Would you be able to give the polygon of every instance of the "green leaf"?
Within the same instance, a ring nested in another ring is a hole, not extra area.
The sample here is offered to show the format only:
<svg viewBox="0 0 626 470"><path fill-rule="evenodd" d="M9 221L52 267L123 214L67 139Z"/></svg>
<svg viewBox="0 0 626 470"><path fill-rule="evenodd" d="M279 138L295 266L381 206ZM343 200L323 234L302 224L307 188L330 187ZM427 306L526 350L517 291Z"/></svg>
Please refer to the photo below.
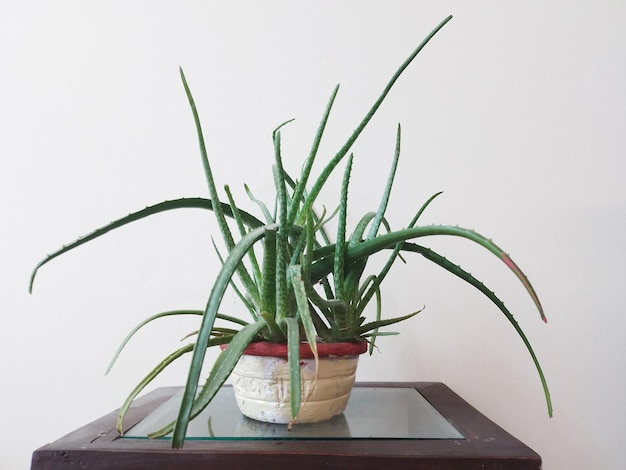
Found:
<svg viewBox="0 0 626 470"><path fill-rule="evenodd" d="M183 355L193 350L194 344L190 343L180 348L169 355L163 360L138 383L128 396L118 411L116 423L116 427L121 436L123 434L123 421L126 414L132 403L139 393L155 378L167 367ZM232 336L224 336L217 338L212 338L209 342L209 347L217 345L226 344L231 341Z"/></svg>
<svg viewBox="0 0 626 470"><path fill-rule="evenodd" d="M286 188L280 153L280 131L275 131L274 139L276 164L273 166L273 170L278 202L278 215L279 229L276 235L276 269L275 278L276 300L275 314L278 325L282 324L281 320L285 318L289 315L287 279L286 267L289 259L288 244L288 236L290 229L287 225L287 199Z"/></svg>
<svg viewBox="0 0 626 470"><path fill-rule="evenodd" d="M359 243L363 240L363 236L368 225L373 220L376 215L376 212L368 212L360 219L355 228L350 238L349 245L355 245Z"/></svg>
<svg viewBox="0 0 626 470"><path fill-rule="evenodd" d="M224 263L215 281L206 306L193 355L177 420L172 443L174 447L182 446L189 420L196 390L198 386L199 378L211 332L221 301L233 275L242 259L257 241L265 235L267 229L272 227L263 226L252 230L233 248Z"/></svg>
<svg viewBox="0 0 626 470"><path fill-rule="evenodd" d="M275 283L276 293L276 302L275 313L277 322L289 316L289 295L287 281L287 264L289 259L288 246L288 235L279 231L276 236L276 242L277 246L276 253L276 274Z"/></svg>
<svg viewBox="0 0 626 470"><path fill-rule="evenodd" d="M309 176L327 123L335 99L339 89L338 84L333 91L326 107L313 142L311 150L308 157L303 166L299 183L295 186L293 196L293 202L288 215L288 225L291 226L295 221L298 215L299 208L305 194ZM300 223L303 223L307 215L303 210L303 217Z"/></svg>
<svg viewBox="0 0 626 470"><path fill-rule="evenodd" d="M241 215L241 213L235 202L229 187L227 184L224 188L232 211L233 217L237 224L239 230L240 236L245 236L248 230ZM252 267L252 269L256 285L260 285L260 281L261 275L259 265L257 261L256 256L254 250L250 250L248 254L248 258Z"/></svg>
<svg viewBox="0 0 626 470"><path fill-rule="evenodd" d="M377 296L377 304L380 304L380 286L386 277L397 257L401 257L400 253L402 245L402 243L397 243L385 264L373 281L368 291L364 294L360 294L360 299L356 311L359 316L362 313L375 293ZM419 218L425 210L435 198L441 194L440 191L429 198L422 206L410 222L408 228L412 228L417 222ZM370 348L370 353L371 355L372 348Z"/></svg>
<svg viewBox="0 0 626 470"><path fill-rule="evenodd" d="M434 29L427 36L409 56L393 75L378 98L354 131L342 147L325 167L314 183L307 198L302 207L302 213L304 213L312 207L326 181L340 161L346 156L352 146L379 108L399 77L437 32L442 29L445 24L453 18L449 16Z"/></svg>
<svg viewBox="0 0 626 470"><path fill-rule="evenodd" d="M297 306L297 314L302 325L309 345L315 358L316 363L317 365L318 360L316 330L310 313L307 293L301 271L301 267L298 265L290 266L289 274L295 297Z"/></svg>
<svg viewBox="0 0 626 470"><path fill-rule="evenodd" d="M534 363L542 384L548 410L549 416L552 417L553 411L549 389L543 372L537 357L530 343L525 334L511 313L505 306L503 302L498 298L494 292L489 289L480 281L459 266L451 262L444 257L429 249L416 244L405 244L403 250L419 253L427 259L433 262L462 279L479 290L497 306L514 328L524 343Z"/></svg>
<svg viewBox="0 0 626 470"><path fill-rule="evenodd" d="M374 238L377 234L381 223L384 217L388 203L396 172L400 154L401 144L401 127L399 123L397 127L396 146L394 156L384 192L380 202L378 210L370 228L368 238Z"/></svg>
<svg viewBox="0 0 626 470"><path fill-rule="evenodd" d="M268 331L267 336L265 339L276 343L283 342L285 339L285 334L283 334L283 330L281 328L277 323L273 315L268 312L262 312L260 315L262 319L266 322Z"/></svg>
<svg viewBox="0 0 626 470"><path fill-rule="evenodd" d="M400 317L391 318L389 319L377 320L363 325L357 329L357 337L365 334L372 330L376 330L382 327L391 325L399 322L404 321L420 313L423 309L419 310L411 313Z"/></svg>
<svg viewBox="0 0 626 470"><path fill-rule="evenodd" d="M204 385L196 397L197 384L191 389L191 393L187 395L187 387L183 393L183 398L177 420L168 424L160 430L150 433L148 437L153 438L163 437L173 431L172 442L172 448L182 448L189 422L207 406L231 373L246 347L257 337L259 333L266 325L262 319L257 322L245 326L231 339L227 348L220 353ZM194 351L194 357L200 347L197 342Z"/></svg>
<svg viewBox="0 0 626 470"><path fill-rule="evenodd" d="M300 350L300 341L299 326L298 321L294 318L290 317L283 319L287 333L288 357L290 388L290 405L292 418L295 418L300 410L302 389L301 388Z"/></svg>
<svg viewBox="0 0 626 470"><path fill-rule="evenodd" d="M348 191L350 175L352 166L353 157L351 154L347 162L342 181L341 188L339 210L339 216L336 242L334 256L334 266L333 277L336 297L341 300L348 300L344 297L345 265L345 250L347 245L346 238L347 201L348 197Z"/></svg>
<svg viewBox="0 0 626 470"><path fill-rule="evenodd" d="M179 68L181 78L193 116L194 122L196 127L197 135L205 176L207 183L211 200L215 207L214 212L222 235L229 249L234 245L234 240L225 219L224 214L220 208L219 199L210 164L206 148L201 124L196 106L191 91L189 87L182 68Z"/></svg>
<svg viewBox="0 0 626 470"><path fill-rule="evenodd" d="M246 308L255 322L258 320L257 307L251 299L252 296L248 297L242 291L237 284L234 279L231 278L230 286L233 290L242 303ZM224 258L221 253L214 240L212 236L211 241L214 249L219 259L222 264L224 263ZM254 285L254 290L258 293L258 289Z"/></svg>
<svg viewBox="0 0 626 470"><path fill-rule="evenodd" d="M268 228L265 233L263 259L262 289L261 290L261 313L266 312L275 315L276 301L276 230L275 226L272 228Z"/></svg>
<svg viewBox="0 0 626 470"><path fill-rule="evenodd" d="M139 393L159 374L169 365L175 360L187 353L193 351L193 344L188 344L170 354L162 361L147 375L138 383L128 396L118 411L116 423L116 427L121 436L124 434L123 421L126 414L132 403Z"/></svg>
<svg viewBox="0 0 626 470"><path fill-rule="evenodd" d="M399 332L379 332L375 331L370 333L362 335L362 338L374 338L381 336L396 336L400 334ZM373 340L369 342L370 344L370 348L369 353L371 356L372 352L372 351L375 346L374 344L374 340Z"/></svg>
<svg viewBox="0 0 626 470"><path fill-rule="evenodd" d="M472 230L459 227L440 225L430 225L428 226L412 227L381 235L354 246L348 246L346 253L346 263L351 263L368 257L376 253L412 239L430 236L453 236L467 239L481 246L494 254L509 267L522 283L537 307L542 319L546 319L535 291L526 276L505 252L489 239ZM311 282L317 282L333 270L332 259L325 258L318 259L326 251L330 251L333 247L328 247L322 250L316 250L317 254L313 255L320 261L313 263L311 270Z"/></svg>
<svg viewBox="0 0 626 470"><path fill-rule="evenodd" d="M120 227L155 214L177 209L196 208L209 210L213 210L214 206L210 200L203 198L184 198L180 199L172 200L162 202L130 214L114 221L83 236L53 252L36 265L31 275L29 286L29 292L32 292L34 281L38 270L44 265L53 259L67 252ZM252 228L261 226L264 224L253 216L246 212L240 211L241 218L244 224ZM221 210L228 216L232 218L232 212L230 207L226 204L220 203Z"/></svg>
<svg viewBox="0 0 626 470"><path fill-rule="evenodd" d="M287 191L284 175L285 173L283 168L281 152L281 133L277 130L274 134L274 140L275 162L273 169L274 180L279 211L278 215L279 231L286 233L290 232L290 227L288 226L287 215L288 208Z"/></svg>
<svg viewBox="0 0 626 470"><path fill-rule="evenodd" d="M376 318L375 316L376 321L380 321L382 316L382 301L379 286L377 286L374 290L376 297ZM375 347L376 338L382 334L378 330L378 328L374 328L372 332L368 333L373 338L370 342L368 350L369 355L372 355ZM367 334L362 336L367 337Z"/></svg>
<svg viewBox="0 0 626 470"><path fill-rule="evenodd" d="M426 209L432 202L432 201L444 192L441 191L434 194L426 201L415 215L411 221L408 226L410 228L415 226L418 220Z"/></svg>
<svg viewBox="0 0 626 470"><path fill-rule="evenodd" d="M258 205L266 220L266 224L271 224L276 222L270 213L267 207L264 202L256 198L253 194L248 186L244 184L244 188L250 200Z"/></svg>
<svg viewBox="0 0 626 470"><path fill-rule="evenodd" d="M158 313L147 318L134 327L124 339L116 351L106 370L105 375L109 373L115 363L121 352L133 336L142 328L149 323L157 319L170 316L185 315L202 315L202 310L176 310L174 311L169 311Z"/></svg>
<svg viewBox="0 0 626 470"><path fill-rule="evenodd" d="M210 197L213 202L215 216L223 239L229 252L234 247L235 243L231 230L226 221L225 214L222 210L222 206L217 191L207 153L200 121L196 106L191 92L182 69L180 67L180 74L193 116L196 127L198 139L202 162L209 191ZM248 292L257 305L259 302L259 294L250 275L242 263L237 266L237 274Z"/></svg>

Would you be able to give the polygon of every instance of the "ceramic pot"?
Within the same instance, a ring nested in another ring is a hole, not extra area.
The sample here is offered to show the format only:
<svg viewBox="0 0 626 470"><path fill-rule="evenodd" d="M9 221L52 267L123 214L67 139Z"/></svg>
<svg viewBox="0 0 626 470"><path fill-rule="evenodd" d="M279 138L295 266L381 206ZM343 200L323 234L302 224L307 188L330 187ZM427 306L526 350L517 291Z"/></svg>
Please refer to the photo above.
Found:
<svg viewBox="0 0 626 470"><path fill-rule="evenodd" d="M260 342L249 345L231 374L231 381L239 408L244 415L256 420L273 423L288 423L292 421L290 403L290 384L286 345L266 342ZM324 421L342 413L346 408L354 382L359 355L367 350L367 343L318 343L319 360L317 379L315 381L315 361L309 346L305 343L301 344L300 358L302 391L302 404L297 423L310 423Z"/></svg>

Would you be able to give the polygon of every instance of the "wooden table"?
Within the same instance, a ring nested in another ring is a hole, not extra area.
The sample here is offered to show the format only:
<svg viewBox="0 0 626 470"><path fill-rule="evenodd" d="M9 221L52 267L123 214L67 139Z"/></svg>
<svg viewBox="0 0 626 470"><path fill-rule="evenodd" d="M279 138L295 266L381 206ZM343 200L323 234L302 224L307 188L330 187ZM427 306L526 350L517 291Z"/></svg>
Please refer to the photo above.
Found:
<svg viewBox="0 0 626 470"><path fill-rule="evenodd" d="M380 439L250 440L187 440L183 449L171 450L169 441L120 438L115 428L115 411L35 451L33 455L31 470L101 469L132 470L155 469L165 470L248 469L298 469L353 469L357 470L432 469L493 469L522 470L541 469L541 459L538 454L481 414L442 383L395 383L357 384L357 386L398 387L413 387L465 437L457 439ZM127 415L126 421L129 427L140 421L152 411L179 391L179 387L159 388L140 399Z"/></svg>

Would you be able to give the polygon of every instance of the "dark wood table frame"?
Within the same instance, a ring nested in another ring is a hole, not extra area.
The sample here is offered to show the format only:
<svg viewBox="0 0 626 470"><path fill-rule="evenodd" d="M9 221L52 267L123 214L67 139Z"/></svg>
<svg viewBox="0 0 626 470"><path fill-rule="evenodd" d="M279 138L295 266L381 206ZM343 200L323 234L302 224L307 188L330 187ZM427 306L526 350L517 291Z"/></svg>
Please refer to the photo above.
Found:
<svg viewBox="0 0 626 470"><path fill-rule="evenodd" d="M320 469L389 470L478 469L541 470L541 459L539 455L477 411L442 383L363 383L355 386L398 387L414 387L447 419L458 429L465 438L440 440L420 439L274 440L188 440L182 449L171 450L169 440L121 439L115 429L116 412L111 413L35 451L33 455L31 470L103 469L130 470L156 469L163 470L251 469L294 470ZM177 391L179 387L159 388L140 399L127 415L126 419L129 429Z"/></svg>

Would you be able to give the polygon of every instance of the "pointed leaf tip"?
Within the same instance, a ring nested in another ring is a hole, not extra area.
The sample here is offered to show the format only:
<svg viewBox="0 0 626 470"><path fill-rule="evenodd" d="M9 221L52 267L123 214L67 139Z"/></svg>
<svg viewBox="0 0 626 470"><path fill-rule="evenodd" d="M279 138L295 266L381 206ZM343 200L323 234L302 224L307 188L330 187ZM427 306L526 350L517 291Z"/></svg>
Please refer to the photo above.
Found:
<svg viewBox="0 0 626 470"><path fill-rule="evenodd" d="M523 272L511 258L508 254L501 252L501 258L505 265L511 269L522 283L531 297L537 308L544 323L547 323L547 318L545 315L543 308L537 295L532 285L525 274Z"/></svg>

